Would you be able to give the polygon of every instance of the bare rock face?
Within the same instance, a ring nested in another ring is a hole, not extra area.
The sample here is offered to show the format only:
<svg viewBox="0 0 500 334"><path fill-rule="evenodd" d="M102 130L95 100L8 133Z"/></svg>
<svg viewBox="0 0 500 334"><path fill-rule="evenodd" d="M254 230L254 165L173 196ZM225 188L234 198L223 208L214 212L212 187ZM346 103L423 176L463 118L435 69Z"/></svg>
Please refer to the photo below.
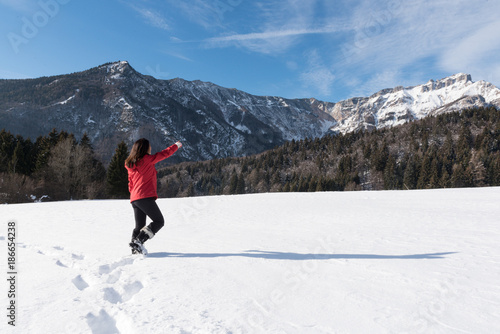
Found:
<svg viewBox="0 0 500 334"><path fill-rule="evenodd" d="M460 73L437 81L431 80L425 84L406 88L399 86L392 89L385 89L368 97L350 99L336 103L331 109L327 110L338 122L330 129L337 133L348 133L348 132L393 126L424 117L471 107L490 106L500 106L500 89L485 81L473 82L469 74Z"/></svg>

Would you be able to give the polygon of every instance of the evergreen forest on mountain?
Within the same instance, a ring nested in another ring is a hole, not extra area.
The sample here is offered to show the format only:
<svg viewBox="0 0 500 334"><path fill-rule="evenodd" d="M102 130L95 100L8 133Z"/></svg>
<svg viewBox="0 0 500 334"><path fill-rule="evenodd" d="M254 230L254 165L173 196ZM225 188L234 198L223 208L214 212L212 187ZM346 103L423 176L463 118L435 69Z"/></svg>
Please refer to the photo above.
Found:
<svg viewBox="0 0 500 334"><path fill-rule="evenodd" d="M182 163L158 168L158 196L163 197L178 197L277 192L349 191L360 190L401 190L469 187L500 186L500 111L494 107L480 107L428 117L399 126L371 131L328 135L321 138L310 138L302 140L293 140L271 150L251 156ZM126 142L119 143L111 162L98 161L93 151L89 138L85 135L78 141L73 134L55 129L46 136L42 136L33 141L3 130L0 133L0 203L13 203L56 200L111 198L128 198L127 174L123 165L129 151Z"/></svg>

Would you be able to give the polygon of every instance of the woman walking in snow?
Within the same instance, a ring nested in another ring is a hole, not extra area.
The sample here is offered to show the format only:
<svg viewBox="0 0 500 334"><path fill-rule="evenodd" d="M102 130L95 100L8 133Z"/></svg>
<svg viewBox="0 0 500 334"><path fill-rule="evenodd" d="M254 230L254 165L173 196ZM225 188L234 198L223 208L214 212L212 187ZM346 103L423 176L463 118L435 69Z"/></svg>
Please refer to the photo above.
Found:
<svg viewBox="0 0 500 334"><path fill-rule="evenodd" d="M156 203L157 195L157 173L155 164L173 155L183 145L178 141L173 145L151 156L151 146L147 139L143 138L136 141L133 146L130 154L125 161L125 166L128 172L128 177L130 196L130 200L134 211L135 223L135 227L132 234L132 242L129 244L132 249L133 254L141 253L147 255L147 251L143 245L147 240L152 238L164 226L164 219L162 214ZM150 217L152 221L147 227L146 225L146 216Z"/></svg>

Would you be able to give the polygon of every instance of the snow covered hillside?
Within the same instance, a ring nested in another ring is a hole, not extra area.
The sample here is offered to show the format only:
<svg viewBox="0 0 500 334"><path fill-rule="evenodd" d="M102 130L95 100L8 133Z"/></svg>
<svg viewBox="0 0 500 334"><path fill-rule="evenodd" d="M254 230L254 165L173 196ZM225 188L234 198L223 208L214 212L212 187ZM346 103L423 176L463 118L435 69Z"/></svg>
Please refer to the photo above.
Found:
<svg viewBox="0 0 500 334"><path fill-rule="evenodd" d="M129 255L128 243L133 224L132 208L126 200L56 202L0 206L2 225L0 232L0 248L3 252L2 271L6 276L7 240L7 222L13 220L17 223L18 251L18 311L16 328L7 325L7 280L0 285L4 314L0 329L2 333L343 333L500 333L500 188L450 189L451 190L320 193L283 193L158 200L167 224L148 244L150 255L146 257Z"/></svg>
<svg viewBox="0 0 500 334"><path fill-rule="evenodd" d="M327 111L339 122L330 129L335 132L346 133L363 129L371 129L389 127L403 124L411 120L421 119L430 115L437 115L447 112L456 111L468 108L500 105L500 89L490 83L483 81L473 82L469 74L459 73L436 81L431 80L425 84L411 87L404 87L400 86L392 89L385 89L376 93L369 97L354 98L338 102L333 106L327 107Z"/></svg>

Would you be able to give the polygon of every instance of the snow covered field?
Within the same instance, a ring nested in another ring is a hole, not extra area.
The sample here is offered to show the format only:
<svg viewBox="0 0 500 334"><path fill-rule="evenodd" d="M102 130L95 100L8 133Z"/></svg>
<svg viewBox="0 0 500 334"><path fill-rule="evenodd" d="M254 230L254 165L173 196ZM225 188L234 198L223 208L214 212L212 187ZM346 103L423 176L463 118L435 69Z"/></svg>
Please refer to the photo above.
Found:
<svg viewBox="0 0 500 334"><path fill-rule="evenodd" d="M325 193L285 193L177 199L162 199L158 201L166 219L166 226L147 244L150 255L146 257L129 255L128 243L133 225L132 210L127 200L81 201L9 205L0 206L0 249L3 276L7 278L7 221L14 220L17 224L18 251L17 314L15 330L7 325L8 287L6 279L1 280L0 292L3 312L0 333L348 333L500 333L500 188L447 190Z"/></svg>

